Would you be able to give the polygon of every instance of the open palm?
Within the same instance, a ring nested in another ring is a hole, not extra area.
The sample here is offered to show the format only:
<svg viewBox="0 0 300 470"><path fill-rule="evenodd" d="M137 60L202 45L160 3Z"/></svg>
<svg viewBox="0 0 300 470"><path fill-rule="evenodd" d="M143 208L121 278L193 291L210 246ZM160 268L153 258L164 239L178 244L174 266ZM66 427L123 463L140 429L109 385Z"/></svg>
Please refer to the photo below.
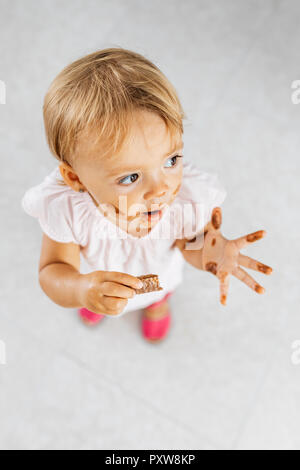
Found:
<svg viewBox="0 0 300 470"><path fill-rule="evenodd" d="M215 207L212 213L211 220L207 226L207 230L204 235L202 258L203 269L208 271L217 276L220 281L220 300L221 304L226 305L226 301L228 293L230 273L261 295L266 290L252 278L241 266L261 272L268 275L272 273L272 268L254 259L240 253L240 250L246 246L264 237L266 233L263 229L243 236L236 239L230 240L226 239L221 233L220 229L222 222L222 212L220 207Z"/></svg>

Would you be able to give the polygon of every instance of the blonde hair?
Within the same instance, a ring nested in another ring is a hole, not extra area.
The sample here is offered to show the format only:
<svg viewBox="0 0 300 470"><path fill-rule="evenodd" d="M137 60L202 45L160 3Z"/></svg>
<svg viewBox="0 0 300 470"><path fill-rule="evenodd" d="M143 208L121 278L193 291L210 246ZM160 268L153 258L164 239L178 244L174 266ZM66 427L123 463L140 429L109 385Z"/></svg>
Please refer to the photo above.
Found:
<svg viewBox="0 0 300 470"><path fill-rule="evenodd" d="M186 117L174 87L156 65L140 54L123 48L107 48L87 55L66 66L52 82L44 98L43 113L46 137L51 153L61 162L65 162L72 166L75 156L77 142L85 131L96 130L96 142L103 144L103 155L113 155L120 150L129 133L134 111L139 110L148 110L156 113L163 119L172 136L179 132L183 134L183 121Z"/></svg>

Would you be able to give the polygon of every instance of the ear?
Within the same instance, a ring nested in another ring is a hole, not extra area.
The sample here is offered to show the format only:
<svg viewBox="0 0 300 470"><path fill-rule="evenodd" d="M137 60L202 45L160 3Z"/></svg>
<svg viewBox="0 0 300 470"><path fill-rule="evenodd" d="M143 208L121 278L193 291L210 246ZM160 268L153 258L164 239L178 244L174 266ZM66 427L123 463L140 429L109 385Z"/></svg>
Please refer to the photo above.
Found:
<svg viewBox="0 0 300 470"><path fill-rule="evenodd" d="M79 191L79 189L84 189L84 187L80 181L79 177L78 177L71 166L64 162L61 162L59 166L60 173L66 184L76 191Z"/></svg>

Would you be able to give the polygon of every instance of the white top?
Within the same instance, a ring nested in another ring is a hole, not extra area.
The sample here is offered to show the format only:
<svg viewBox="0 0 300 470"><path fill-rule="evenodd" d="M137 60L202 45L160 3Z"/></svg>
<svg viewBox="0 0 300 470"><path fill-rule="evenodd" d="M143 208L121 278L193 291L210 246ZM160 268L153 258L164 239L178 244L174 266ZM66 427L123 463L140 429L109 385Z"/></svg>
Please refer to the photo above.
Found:
<svg viewBox="0 0 300 470"><path fill-rule="evenodd" d="M181 188L174 201L165 211L162 217L154 226L149 233L142 237L136 237L121 229L101 213L88 192L79 193L68 186L59 184L63 180L58 166L39 184L27 190L22 199L22 207L27 214L37 218L44 233L53 240L64 243L72 242L80 245L80 272L84 274L99 270L124 272L136 276L147 274L158 274L162 291L140 294L129 300L122 313L111 317L116 318L130 311L143 308L163 298L166 293L174 290L182 281L183 268L185 261L179 249L171 247L175 239L193 236L201 231L210 219L213 208L221 205L227 194L216 174L201 171L185 158L183 164L183 175Z"/></svg>

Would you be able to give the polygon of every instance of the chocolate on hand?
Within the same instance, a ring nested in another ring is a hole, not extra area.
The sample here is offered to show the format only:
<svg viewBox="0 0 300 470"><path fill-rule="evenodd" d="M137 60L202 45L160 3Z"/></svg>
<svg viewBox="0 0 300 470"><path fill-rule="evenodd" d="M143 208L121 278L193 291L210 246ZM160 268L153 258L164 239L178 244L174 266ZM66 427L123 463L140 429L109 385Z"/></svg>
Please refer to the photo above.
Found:
<svg viewBox="0 0 300 470"><path fill-rule="evenodd" d="M226 239L221 233L220 229L222 222L222 212L220 207L215 207L212 212L211 220L207 227L209 228L205 234L202 255L202 261L203 269L208 271L217 276L220 281L220 300L221 304L226 305L226 301L228 293L230 273L261 295L266 290L259 284L243 269L239 265L258 271L267 275L272 273L272 268L254 259L240 253L240 250L250 244L262 238L266 235L266 231L260 230L243 236L233 240Z"/></svg>

